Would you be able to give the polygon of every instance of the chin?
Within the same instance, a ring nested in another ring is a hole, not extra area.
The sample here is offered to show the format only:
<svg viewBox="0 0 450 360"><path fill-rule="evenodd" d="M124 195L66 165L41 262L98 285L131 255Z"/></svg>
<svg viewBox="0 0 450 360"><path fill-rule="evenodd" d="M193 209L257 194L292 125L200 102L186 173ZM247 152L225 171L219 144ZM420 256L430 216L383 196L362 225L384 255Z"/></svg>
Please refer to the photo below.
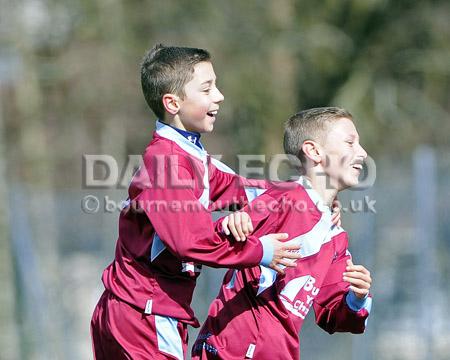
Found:
<svg viewBox="0 0 450 360"><path fill-rule="evenodd" d="M211 133L213 131L214 127L215 126L211 125L206 127L205 128L203 132L206 133Z"/></svg>
<svg viewBox="0 0 450 360"><path fill-rule="evenodd" d="M204 128L205 130L203 131L210 133L208 132L212 132L214 128L214 123L212 122L213 123L209 123L205 124Z"/></svg>
<svg viewBox="0 0 450 360"><path fill-rule="evenodd" d="M360 180L348 177L346 178L342 178L339 182L338 191L342 191L351 188L355 186L360 182L358 181Z"/></svg>
<svg viewBox="0 0 450 360"><path fill-rule="evenodd" d="M359 183L359 179L357 178L355 179L353 179L347 182L347 188L350 188L358 185Z"/></svg>

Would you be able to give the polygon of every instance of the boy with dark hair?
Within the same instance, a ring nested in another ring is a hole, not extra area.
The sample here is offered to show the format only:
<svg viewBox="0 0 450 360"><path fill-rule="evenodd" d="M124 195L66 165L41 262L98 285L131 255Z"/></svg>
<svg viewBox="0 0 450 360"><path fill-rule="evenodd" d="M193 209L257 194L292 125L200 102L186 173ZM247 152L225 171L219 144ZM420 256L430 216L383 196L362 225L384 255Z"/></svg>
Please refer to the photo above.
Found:
<svg viewBox="0 0 450 360"><path fill-rule="evenodd" d="M284 266L295 266L289 259L299 258L298 254L289 251L299 247L279 241L286 238L288 234L272 234L259 237L249 235L246 242L228 241L221 229L215 234L210 211L233 204L244 205L249 201L247 186L267 187L264 181L251 181L238 176L223 164L211 158L200 143L200 133L212 132L219 105L225 99L216 86L216 77L207 51L199 49L156 45L144 58L141 69L142 88L146 101L159 118L153 137L143 156L143 165L133 178L129 188L129 202L120 215L115 260L105 269L102 279L106 288L93 314L91 328L95 359L183 359L187 344L187 325L199 326L190 305L197 277L203 264L215 267L245 268L262 264L280 272ZM228 226L238 240L244 240L251 230L251 224L245 225L245 219L240 213L231 217Z"/></svg>
<svg viewBox="0 0 450 360"><path fill-rule="evenodd" d="M332 107L306 110L291 117L285 126L284 145L285 153L300 161L302 175L299 180L286 185L271 188L243 209L251 216L256 236L275 231L289 232L290 238L286 243L299 245L301 257L283 276L264 266L228 271L224 278L220 293L210 306L209 314L192 350L193 359L252 359L264 360L299 359L300 347L298 335L309 309L313 305L317 324L329 333L340 332L362 333L372 304L369 294L371 283L370 273L362 265L353 265L348 247L347 233L339 226L332 225L330 205L338 192L358 184L358 178L367 154L359 143L359 137L350 114L342 109Z"/></svg>

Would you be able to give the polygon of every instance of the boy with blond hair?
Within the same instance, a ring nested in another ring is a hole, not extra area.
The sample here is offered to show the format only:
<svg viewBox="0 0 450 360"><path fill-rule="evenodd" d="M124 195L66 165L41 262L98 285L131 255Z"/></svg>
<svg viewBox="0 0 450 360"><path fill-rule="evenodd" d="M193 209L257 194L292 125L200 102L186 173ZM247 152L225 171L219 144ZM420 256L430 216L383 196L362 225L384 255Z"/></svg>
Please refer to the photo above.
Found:
<svg viewBox="0 0 450 360"><path fill-rule="evenodd" d="M193 359L232 359L285 360L299 359L300 347L298 334L311 306L314 310L317 324L329 333L340 332L360 333L364 331L372 300L368 293L372 282L369 271L361 265L354 265L348 247L347 233L339 226L333 225L330 207L338 192L356 185L367 154L359 142L359 136L353 123L351 114L342 109L331 107L306 110L291 117L285 126L284 145L286 154L301 162L299 169L302 175L298 181L271 188L243 209L249 214L257 236L271 232L289 232L287 243L300 246L301 259L295 261L295 267L290 267L281 275L262 265L240 270L229 270L224 278L220 293L210 306L209 314L192 350Z"/></svg>

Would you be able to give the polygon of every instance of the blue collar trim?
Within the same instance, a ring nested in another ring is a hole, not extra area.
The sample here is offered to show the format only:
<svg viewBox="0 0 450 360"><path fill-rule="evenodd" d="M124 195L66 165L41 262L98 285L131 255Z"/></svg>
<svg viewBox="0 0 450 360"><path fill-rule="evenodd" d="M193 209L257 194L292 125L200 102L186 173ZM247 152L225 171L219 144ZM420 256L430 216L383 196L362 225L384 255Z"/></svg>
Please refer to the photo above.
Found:
<svg viewBox="0 0 450 360"><path fill-rule="evenodd" d="M164 124L166 125L178 132L180 134L190 142L197 146L201 149L203 150L204 148L200 141L201 134L196 132L187 131L185 130L179 129L168 124Z"/></svg>
<svg viewBox="0 0 450 360"><path fill-rule="evenodd" d="M156 123L156 133L161 136L177 143L183 150L196 157L202 160L202 161L206 161L207 155L208 155L205 149L199 147L187 139L181 134L172 127L168 126L168 125L157 120Z"/></svg>

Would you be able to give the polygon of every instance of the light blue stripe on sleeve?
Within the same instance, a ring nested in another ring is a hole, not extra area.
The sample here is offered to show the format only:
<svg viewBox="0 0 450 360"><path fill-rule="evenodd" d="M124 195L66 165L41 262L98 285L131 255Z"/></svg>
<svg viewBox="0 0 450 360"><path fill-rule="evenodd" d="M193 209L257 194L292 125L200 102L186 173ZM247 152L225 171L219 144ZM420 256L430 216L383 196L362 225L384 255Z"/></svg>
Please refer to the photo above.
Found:
<svg viewBox="0 0 450 360"><path fill-rule="evenodd" d="M155 315L155 322L157 334L158 347L160 351L164 352L171 355L179 360L183 360L184 358L182 340L179 334L177 326L178 322L176 319L169 317Z"/></svg>
<svg viewBox="0 0 450 360"><path fill-rule="evenodd" d="M161 240L157 233L154 233L151 250L150 257L151 262L152 262L167 248Z"/></svg>
<svg viewBox="0 0 450 360"><path fill-rule="evenodd" d="M356 311L356 312L364 308L365 309L370 313L371 308L372 304L372 300L370 297L366 296L365 298L361 299L356 296L354 292L350 290L346 296L346 300L347 304L351 310Z"/></svg>
<svg viewBox="0 0 450 360"><path fill-rule="evenodd" d="M263 256L261 260L260 265L268 267L271 262L272 262L274 251L274 249L271 238L267 236L262 236L260 239L263 249Z"/></svg>
<svg viewBox="0 0 450 360"><path fill-rule="evenodd" d="M267 190L253 187L245 187L245 191L248 201L251 202L257 197L264 193Z"/></svg>

